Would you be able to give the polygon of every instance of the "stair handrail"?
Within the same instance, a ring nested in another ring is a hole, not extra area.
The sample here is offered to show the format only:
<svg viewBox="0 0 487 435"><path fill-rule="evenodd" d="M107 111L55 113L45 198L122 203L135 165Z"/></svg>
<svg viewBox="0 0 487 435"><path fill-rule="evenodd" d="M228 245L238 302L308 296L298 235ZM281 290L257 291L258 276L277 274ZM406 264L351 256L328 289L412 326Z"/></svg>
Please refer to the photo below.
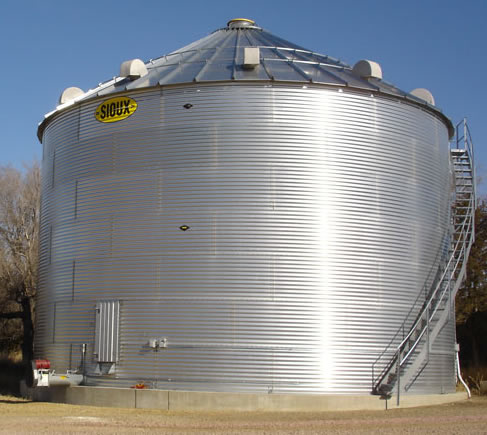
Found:
<svg viewBox="0 0 487 435"><path fill-rule="evenodd" d="M472 245L474 241L474 216L476 205L475 184L473 160L473 145L465 117L456 127L457 133L456 149L463 139L464 151L470 164L466 172L470 171L472 175L472 192L463 192L469 194L467 212L462 215L461 231L457 231L458 237L440 279L436 281L434 288L420 310L408 333L398 345L389 362L381 371L379 375L375 377L374 369L376 365L390 349L392 344L402 330L404 335L404 327L422 294L421 292L414 302L405 319L389 343L372 365L372 391L377 393L383 381L399 359L399 370L407 361L414 351L427 330L429 323L434 317L447 291L451 290L451 285L445 285L445 278L450 277L446 282L451 282L451 278L456 278L452 296L454 297L464 277L466 269L466 262ZM401 355L410 339L419 330L421 331L402 359ZM429 309L430 311L426 324L419 328L421 321ZM443 289L431 313L431 306L443 286ZM459 127L462 123L464 128L463 136L459 138ZM460 270L458 274L458 267L461 262ZM454 220L459 216L454 214ZM455 267L451 268L453 261Z"/></svg>
<svg viewBox="0 0 487 435"><path fill-rule="evenodd" d="M404 319L402 323L392 338L388 343L383 351L377 358L373 363L373 366L385 355L396 340L401 331L404 339L405 327L408 322L409 322L411 314L416 311L415 308L419 305L421 309L425 302L426 284L423 287L424 291L419 292L415 300L411 306ZM442 264L444 263L443 257L442 253L445 249L443 245L446 242L442 242L435 259L434 264L436 264L436 260L441 257L437 265L436 270L435 276L431 285L432 288L439 280L438 274L443 268ZM428 281L431 274L431 269L426 279L426 283ZM414 321L411 323L414 324Z"/></svg>
<svg viewBox="0 0 487 435"><path fill-rule="evenodd" d="M409 322L411 314L415 311L418 306L418 302L421 301L421 306L418 308L420 313L425 302L423 299L425 294L421 291L416 298L401 324L392 338L378 357L374 361L372 365L372 382L373 388L376 384L376 380L380 380L384 373L389 372L389 365L386 366L376 378L374 374L374 369L378 362L383 359L386 354L390 355L389 351L398 337L402 333L404 339L405 328L406 324ZM440 263L437 268L438 272L443 266L440 264L444 262L440 259ZM436 283L440 280L437 277L432 283ZM414 325L419 315L415 319L411 324ZM393 365L394 361L391 361L391 365ZM440 252L441 250L444 248L440 248ZM408 327L409 329L412 327Z"/></svg>
<svg viewBox="0 0 487 435"><path fill-rule="evenodd" d="M418 328L425 313L431 309L432 303L436 298L442 287L444 287L430 315L428 321L432 320L449 287L444 285L447 274L454 276L458 268L459 263L463 259L462 263L464 263L464 259L468 257L465 245L466 238L462 236L467 234L471 226L472 215L468 214L462 224L461 237L456 241L454 249L451 254L448 262L441 277L437 282L433 291L423 305L415 320L409 330L409 332L397 346L393 354L389 364L386 365L377 377L374 376L374 367L390 347L390 344L374 362L372 370L373 382L373 391L378 391L378 386L383 379L395 364L407 345L409 340L413 334L420 330L420 332L408 351L400 361L400 367L403 366L417 346L426 331L428 322L425 326ZM462 281L464 272L457 276L458 281ZM404 321L395 336L403 329ZM466 234L464 231L468 220L468 228ZM456 259L453 269L451 270L452 262ZM470 243L467 250L470 251ZM473 201L469 200L470 204Z"/></svg>
<svg viewBox="0 0 487 435"><path fill-rule="evenodd" d="M457 270L461 259L462 261L462 267L465 263L465 258L468 258L468 254L470 250L471 244L469 242L469 246L465 246L466 240L462 235L467 235L470 230L472 218L472 215L469 214L462 224L462 229L461 233L462 237L459 237L455 244L455 247L445 268L445 270L435 289L432 293L418 317L419 317L413 325L409 333L403 341L399 344L398 349L406 345L409 339L415 331L416 327L420 322L419 321L423 314L428 310L440 288L441 288L447 274L449 272L452 260L456 257L456 261L450 275L453 276ZM432 320L438 308L439 303L441 302L449 287L445 285L443 291L433 311L430 315L430 320ZM460 243L462 246L458 256L455 255L455 254ZM463 276L459 275L458 274L457 278L458 282L463 280ZM468 224L467 232L464 232L466 221L470 222ZM468 201L471 203L472 199ZM417 344L415 341L414 346Z"/></svg>
<svg viewBox="0 0 487 435"><path fill-rule="evenodd" d="M477 207L476 182L476 171L474 163L475 161L474 149L472 136L467 122L467 118L463 118L455 127L456 135L456 149L465 151L469 160L471 163L470 169L472 176L472 194L474 198L474 211ZM463 131L460 137L460 127L462 127ZM458 148L461 143L464 148ZM453 143L451 141L451 146Z"/></svg>
<svg viewBox="0 0 487 435"><path fill-rule="evenodd" d="M428 321L431 321L436 313L438 308L450 286L444 285L447 274L453 277L457 271L460 263L462 260L462 267L456 279L457 282L461 282L465 273L465 260L468 256L472 243L472 236L468 241L468 245L466 246L467 241L466 237L469 233L472 227L473 217L472 213L466 214L461 227L460 236L457 240L448 262L441 277L438 281L433 291L423 305L405 338L397 346L389 363L383 369L377 377L374 377L374 366L383 356L390 347L390 344L374 362L372 367L373 385L373 391L378 391L378 386L395 364L407 345L409 340L413 334L420 330L422 330L399 363L401 368L405 364L417 346L427 330L428 322L421 328L418 327L424 315L430 308L440 289L444 287L435 305L433 310L428 317ZM470 208L472 208L473 198L469 198ZM403 329L404 321L395 336ZM451 269L453 260L456 260L453 269ZM467 224L467 231L464 230Z"/></svg>

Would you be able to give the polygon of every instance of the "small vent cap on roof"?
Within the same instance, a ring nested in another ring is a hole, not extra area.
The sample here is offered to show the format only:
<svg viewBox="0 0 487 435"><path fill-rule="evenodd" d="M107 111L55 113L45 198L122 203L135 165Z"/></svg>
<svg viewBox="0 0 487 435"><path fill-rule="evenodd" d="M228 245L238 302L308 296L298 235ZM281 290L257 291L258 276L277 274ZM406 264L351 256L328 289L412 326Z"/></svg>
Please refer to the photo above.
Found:
<svg viewBox="0 0 487 435"><path fill-rule="evenodd" d="M142 60L138 59L131 59L133 60L128 60L122 63L120 69L120 77L126 77L132 80L145 76L148 73L147 68Z"/></svg>
<svg viewBox="0 0 487 435"><path fill-rule="evenodd" d="M233 29L239 28L254 27L256 22L250 19L242 18L234 18L227 23L227 27Z"/></svg>
<svg viewBox="0 0 487 435"><path fill-rule="evenodd" d="M381 66L377 63L373 61L367 60L360 60L355 64L353 68L353 72L357 75L363 78L373 78L382 79L382 71Z"/></svg>
<svg viewBox="0 0 487 435"><path fill-rule="evenodd" d="M425 101L429 104L431 105L435 105L435 100L431 92L428 90L424 88L418 88L411 91L410 94Z"/></svg>
<svg viewBox="0 0 487 435"><path fill-rule="evenodd" d="M59 104L64 104L75 99L77 97L85 93L84 92L83 90L77 87L67 87L61 94L59 98Z"/></svg>
<svg viewBox="0 0 487 435"><path fill-rule="evenodd" d="M260 63L260 51L259 47L244 47L244 55L243 68L246 69L253 69L257 67Z"/></svg>

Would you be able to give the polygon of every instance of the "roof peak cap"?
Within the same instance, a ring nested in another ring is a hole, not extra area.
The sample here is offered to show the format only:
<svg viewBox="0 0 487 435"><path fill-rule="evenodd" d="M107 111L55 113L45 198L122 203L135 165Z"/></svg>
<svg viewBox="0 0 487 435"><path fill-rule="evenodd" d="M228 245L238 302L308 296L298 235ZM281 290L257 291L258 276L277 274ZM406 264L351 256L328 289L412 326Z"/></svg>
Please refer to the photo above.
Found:
<svg viewBox="0 0 487 435"><path fill-rule="evenodd" d="M235 18L230 20L227 24L227 28L232 29L249 28L253 28L257 27L254 20L249 19L245 18Z"/></svg>

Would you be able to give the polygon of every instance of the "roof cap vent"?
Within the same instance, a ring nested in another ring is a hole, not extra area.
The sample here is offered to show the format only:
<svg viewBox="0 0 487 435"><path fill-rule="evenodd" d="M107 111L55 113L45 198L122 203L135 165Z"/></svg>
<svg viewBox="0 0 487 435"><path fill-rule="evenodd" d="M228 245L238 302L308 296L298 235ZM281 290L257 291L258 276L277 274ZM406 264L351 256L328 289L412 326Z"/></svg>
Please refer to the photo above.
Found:
<svg viewBox="0 0 487 435"><path fill-rule="evenodd" d="M428 90L424 88L416 88L410 92L410 94L425 101L429 104L431 105L435 105L435 100L431 92Z"/></svg>
<svg viewBox="0 0 487 435"><path fill-rule="evenodd" d="M77 97L85 93L84 92L83 90L77 87L67 87L61 94L59 98L59 105L64 104L75 99Z"/></svg>
<svg viewBox="0 0 487 435"><path fill-rule="evenodd" d="M373 61L367 60L360 60L355 64L353 68L353 72L357 75L363 78L371 78L382 79L382 71L381 66L377 63Z"/></svg>
<svg viewBox="0 0 487 435"><path fill-rule="evenodd" d="M126 77L132 80L145 76L148 72L147 68L143 61L139 59L131 59L133 60L128 60L122 63L120 67L120 77Z"/></svg>
<svg viewBox="0 0 487 435"><path fill-rule="evenodd" d="M251 20L252 19L240 18L234 18L227 23L227 27L231 29L235 29L242 28L251 27L255 26L255 21Z"/></svg>

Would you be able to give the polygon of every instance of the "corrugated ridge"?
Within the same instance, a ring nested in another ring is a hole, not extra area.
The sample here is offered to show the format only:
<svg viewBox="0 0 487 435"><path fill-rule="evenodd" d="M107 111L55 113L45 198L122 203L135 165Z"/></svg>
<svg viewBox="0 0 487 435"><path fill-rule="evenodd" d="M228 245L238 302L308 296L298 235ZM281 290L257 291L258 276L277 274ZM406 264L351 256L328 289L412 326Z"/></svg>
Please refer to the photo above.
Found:
<svg viewBox="0 0 487 435"><path fill-rule="evenodd" d="M86 104L51 121L44 137L43 193L37 350L62 368L74 346L94 341L94 307L97 300L117 299L121 301L120 361L113 376L89 379L95 384L124 386L137 379L147 379L172 388L333 392L369 392L372 362L389 341L435 266L448 229L448 165L447 132L441 120L410 105L359 93L343 92L318 87L252 86L193 86L130 94L139 105L132 117L111 126L98 123L92 115L99 101ZM146 345L150 337L168 338L168 348L155 352ZM421 391L437 391L437 380L422 385ZM448 347L449 337L440 347ZM181 232L180 225L191 227Z"/></svg>

